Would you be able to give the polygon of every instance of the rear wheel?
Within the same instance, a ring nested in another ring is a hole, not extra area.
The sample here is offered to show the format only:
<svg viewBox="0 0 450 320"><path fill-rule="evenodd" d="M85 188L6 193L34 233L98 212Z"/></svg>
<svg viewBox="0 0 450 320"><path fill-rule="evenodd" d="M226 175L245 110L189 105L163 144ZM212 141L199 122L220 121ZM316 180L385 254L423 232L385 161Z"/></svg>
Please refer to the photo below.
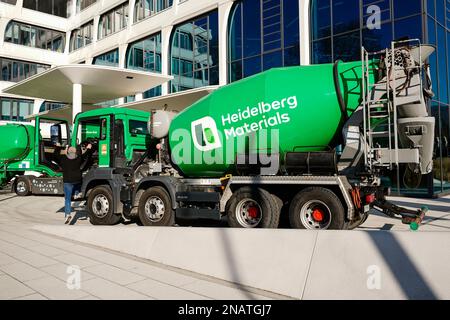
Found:
<svg viewBox="0 0 450 320"><path fill-rule="evenodd" d="M170 196L164 188L157 186L148 189L143 193L139 201L139 216L141 223L145 226L170 226L174 225L175 221L174 213L172 207Z"/></svg>
<svg viewBox="0 0 450 320"><path fill-rule="evenodd" d="M91 224L96 225L115 225L121 221L121 216L114 213L114 206L113 201L112 192L110 187L106 185L101 185L96 187L89 193L88 202L88 213Z"/></svg>
<svg viewBox="0 0 450 320"><path fill-rule="evenodd" d="M345 211L339 198L331 190L320 187L309 187L299 192L292 201L290 206L289 213L290 223L291 227L299 229L322 230L326 229L337 230L341 230L346 229Z"/></svg>
<svg viewBox="0 0 450 320"><path fill-rule="evenodd" d="M31 184L30 180L26 177L20 176L22 177L18 177L14 187L15 193L19 196L27 196L31 194Z"/></svg>
<svg viewBox="0 0 450 320"><path fill-rule="evenodd" d="M280 208L273 196L265 190L260 188L242 187L235 192L228 202L227 209L228 222L231 227L240 228L278 228L280 215Z"/></svg>

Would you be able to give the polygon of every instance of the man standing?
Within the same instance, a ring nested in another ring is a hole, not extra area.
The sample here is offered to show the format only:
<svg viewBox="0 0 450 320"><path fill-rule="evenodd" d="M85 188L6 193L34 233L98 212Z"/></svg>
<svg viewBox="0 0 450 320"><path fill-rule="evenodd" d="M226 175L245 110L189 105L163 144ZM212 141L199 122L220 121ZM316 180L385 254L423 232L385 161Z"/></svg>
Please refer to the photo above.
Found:
<svg viewBox="0 0 450 320"><path fill-rule="evenodd" d="M63 171L63 177L65 200L65 224L71 223L72 215L71 217L72 209L71 204L72 196L76 196L80 191L82 180L82 166L85 160L91 155L92 151L92 145L88 144L86 148L86 152L83 154L80 147L77 148L73 147L67 147L65 155L59 155L59 164Z"/></svg>

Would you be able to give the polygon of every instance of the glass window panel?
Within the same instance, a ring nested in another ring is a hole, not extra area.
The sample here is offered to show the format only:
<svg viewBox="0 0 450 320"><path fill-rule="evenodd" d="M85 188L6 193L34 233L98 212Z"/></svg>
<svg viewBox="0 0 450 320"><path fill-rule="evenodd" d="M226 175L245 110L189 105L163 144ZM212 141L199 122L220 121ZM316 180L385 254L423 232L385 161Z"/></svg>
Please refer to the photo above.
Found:
<svg viewBox="0 0 450 320"><path fill-rule="evenodd" d="M335 34L341 33L359 28L360 24L359 17L360 17L359 0L340 0L338 1L332 1L333 23L333 29Z"/></svg>
<svg viewBox="0 0 450 320"><path fill-rule="evenodd" d="M331 38L327 39L326 39L313 42L312 47L312 62L315 64L329 63L332 62Z"/></svg>
<svg viewBox="0 0 450 320"><path fill-rule="evenodd" d="M394 16L396 19L399 18L421 13L421 0L409 0L407 1L394 1Z"/></svg>
<svg viewBox="0 0 450 320"><path fill-rule="evenodd" d="M331 0L317 0L313 1L311 17L312 29L313 30L312 35L313 39L318 39L331 36Z"/></svg>
<svg viewBox="0 0 450 320"><path fill-rule="evenodd" d="M395 39L401 39L405 38L414 39L422 39L422 16L416 16L410 18L399 20L394 23L394 29Z"/></svg>
<svg viewBox="0 0 450 320"><path fill-rule="evenodd" d="M367 28L363 30L363 40L362 44L369 52L373 52L384 49L390 46L393 39L392 32L392 23L390 22L381 25L381 29L375 29L371 30Z"/></svg>
<svg viewBox="0 0 450 320"><path fill-rule="evenodd" d="M243 16L245 17L243 20L243 27L244 41L243 45L244 49L244 56L246 57L261 54L261 35L260 18L261 20L260 11L260 1L245 1L242 3L243 7Z"/></svg>
<svg viewBox="0 0 450 320"><path fill-rule="evenodd" d="M38 0L37 3L37 9L38 11L50 14L54 13L53 12L52 1L46 0Z"/></svg>
<svg viewBox="0 0 450 320"><path fill-rule="evenodd" d="M438 48L437 52L438 56L438 66L439 88L439 101L444 102L448 102L448 82L447 55L446 48L447 50L446 41L446 33L444 28L438 25Z"/></svg>
<svg viewBox="0 0 450 320"><path fill-rule="evenodd" d="M8 99L1 99L1 119L4 120L10 120L11 112L11 101Z"/></svg>
<svg viewBox="0 0 450 320"><path fill-rule="evenodd" d="M261 64L262 57L260 56L256 56L258 57L249 58L244 60L243 62L244 68L243 67L244 73L244 77L247 77L261 72L262 71Z"/></svg>
<svg viewBox="0 0 450 320"><path fill-rule="evenodd" d="M431 17L435 17L435 0L428 0L426 1L427 5L427 11L428 15L433 16Z"/></svg>
<svg viewBox="0 0 450 320"><path fill-rule="evenodd" d="M284 47L296 46L300 45L299 44L299 12L298 1L283 1L283 17L284 39Z"/></svg>
<svg viewBox="0 0 450 320"><path fill-rule="evenodd" d="M269 68L274 66L293 65L298 64L300 59L299 54L299 9L297 1L277 0L241 0L236 2L232 10L230 21L228 44L229 48L229 81L235 81L244 77L260 72L264 69L262 65L263 55L266 57L264 67ZM244 60L238 63L237 60ZM287 49L290 53L285 53Z"/></svg>
<svg viewBox="0 0 450 320"><path fill-rule="evenodd" d="M443 25L445 25L445 14L446 10L445 5L446 0L435 0L436 6L436 20Z"/></svg>
<svg viewBox="0 0 450 320"><path fill-rule="evenodd" d="M279 67L283 65L283 59L282 50L267 54L266 53L263 57L263 70L270 70L268 69Z"/></svg>
<svg viewBox="0 0 450 320"><path fill-rule="evenodd" d="M218 77L211 78L211 73L210 69L218 64L218 15L216 10L206 16L194 19L176 27L173 32L171 43L171 73L176 76L172 83L172 90L178 91L218 83ZM156 61L160 59L155 55Z"/></svg>
<svg viewBox="0 0 450 320"><path fill-rule="evenodd" d="M333 42L333 46L334 54L333 61L340 60L347 62L348 61L355 61L360 59L361 42L360 41L360 34L359 30L354 32L335 37Z"/></svg>

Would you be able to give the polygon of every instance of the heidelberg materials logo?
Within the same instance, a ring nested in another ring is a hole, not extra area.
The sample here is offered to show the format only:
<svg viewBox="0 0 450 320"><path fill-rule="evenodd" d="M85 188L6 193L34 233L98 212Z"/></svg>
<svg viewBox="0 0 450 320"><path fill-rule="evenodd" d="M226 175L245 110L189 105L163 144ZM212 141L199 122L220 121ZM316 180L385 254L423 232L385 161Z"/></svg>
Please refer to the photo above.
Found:
<svg viewBox="0 0 450 320"><path fill-rule="evenodd" d="M195 147L200 151L205 152L220 148L222 146L217 128L216 121L212 118L208 116L192 122L191 127L193 142Z"/></svg>

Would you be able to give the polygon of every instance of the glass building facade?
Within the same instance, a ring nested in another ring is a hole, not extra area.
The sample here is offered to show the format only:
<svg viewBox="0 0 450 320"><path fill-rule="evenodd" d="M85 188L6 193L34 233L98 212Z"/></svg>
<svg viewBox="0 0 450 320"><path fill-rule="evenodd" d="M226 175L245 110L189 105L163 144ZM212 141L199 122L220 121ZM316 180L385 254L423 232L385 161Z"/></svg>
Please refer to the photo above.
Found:
<svg viewBox="0 0 450 320"><path fill-rule="evenodd" d="M362 45L369 51L376 51L388 47L392 40L403 39L420 39L421 43L433 44L437 50L429 59L435 96L429 106L437 121L434 157L434 172L423 179L419 188L412 190L407 189L402 179L404 168L400 168L400 182L395 178L396 174L391 177L392 186L399 187L402 194L429 195L450 191L450 147L449 143L450 133L449 123L450 59L450 0L383 0L379 1L371 0L312 0L310 16L311 36L311 63L328 63L340 59L344 61L359 60Z"/></svg>
<svg viewBox="0 0 450 320"><path fill-rule="evenodd" d="M218 25L218 15L217 10L205 15L184 23L175 27L171 37L171 51L170 55L171 69L171 74L175 77L171 84L171 92L175 92L211 85L217 85L219 81L218 60L219 56Z"/></svg>
<svg viewBox="0 0 450 320"><path fill-rule="evenodd" d="M144 71L156 72L160 73L162 69L161 42L161 35L159 32L158 34L149 36L132 43L128 47L126 55L126 68ZM159 86L143 93L143 99L161 95L161 86ZM127 101L131 100L129 97Z"/></svg>
<svg viewBox="0 0 450 320"><path fill-rule="evenodd" d="M65 33L63 32L40 27L35 26L16 21L10 21L6 27L4 40L11 43L58 52L62 53L64 51L65 39Z"/></svg>
<svg viewBox="0 0 450 320"><path fill-rule="evenodd" d="M18 82L28 78L34 75L44 71L50 68L50 65L39 64L37 63L18 60L1 57L0 56L1 76L1 80L11 82Z"/></svg>
<svg viewBox="0 0 450 320"><path fill-rule="evenodd" d="M7 4L16 5L17 0L0 0L0 2L7 3Z"/></svg>
<svg viewBox="0 0 450 320"><path fill-rule="evenodd" d="M45 13L62 17L67 17L67 6L68 0L23 0L23 7Z"/></svg>
<svg viewBox="0 0 450 320"><path fill-rule="evenodd" d="M30 115L33 111L34 101L32 100L18 99L12 98L0 97L0 120L13 121L24 121L26 116Z"/></svg>
<svg viewBox="0 0 450 320"><path fill-rule="evenodd" d="M123 29L125 29L128 23L128 17L129 11L128 2L126 2L113 9L101 15L100 18L98 28L98 39L101 39L107 36L117 32Z"/></svg>
<svg viewBox="0 0 450 320"><path fill-rule="evenodd" d="M93 30L94 24L93 20L92 20L87 23L83 25L78 28L71 31L70 40L69 50L72 51L79 49L88 45L92 43L93 39Z"/></svg>
<svg viewBox="0 0 450 320"><path fill-rule="evenodd" d="M275 67L299 65L300 61L299 50L299 2L288 0L240 0L234 4L230 17L230 23L228 39L228 55L229 83L269 69Z"/></svg>
<svg viewBox="0 0 450 320"><path fill-rule="evenodd" d="M92 64L96 65L100 65L114 67L119 67L119 50L118 48L111 51L102 54L98 56L94 57ZM106 101L96 104L97 106L104 107L108 107L116 105L120 102L117 98L112 100Z"/></svg>
<svg viewBox="0 0 450 320"><path fill-rule="evenodd" d="M172 6L174 0L136 0L134 10L134 22L136 22L147 18L155 14Z"/></svg>
<svg viewBox="0 0 450 320"><path fill-rule="evenodd" d="M110 51L95 57L94 56L93 63L93 64L97 65L101 65L114 67L118 67L119 65L119 51L120 50L117 49Z"/></svg>
<svg viewBox="0 0 450 320"><path fill-rule="evenodd" d="M97 0L76 0L76 11L79 12L89 7L97 2Z"/></svg>

